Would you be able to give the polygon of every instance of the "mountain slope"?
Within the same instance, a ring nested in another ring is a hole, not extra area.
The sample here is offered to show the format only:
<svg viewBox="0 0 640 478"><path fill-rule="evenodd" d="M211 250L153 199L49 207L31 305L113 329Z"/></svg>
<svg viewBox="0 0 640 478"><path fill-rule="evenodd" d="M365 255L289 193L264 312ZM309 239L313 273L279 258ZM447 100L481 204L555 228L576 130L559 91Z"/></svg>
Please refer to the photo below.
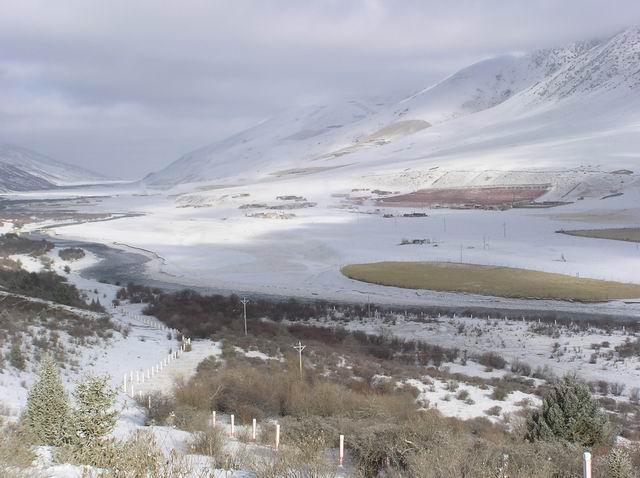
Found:
<svg viewBox="0 0 640 478"><path fill-rule="evenodd" d="M181 183L204 181L233 176L239 173L257 175L264 174L266 169L277 163L281 169L297 165L300 160L310 160L317 155L336 147L335 140L338 131L359 122L375 113L380 107L379 103L360 101L350 101L343 104L324 106L315 106L289 111L238 134L185 155L160 172L151 174L145 178L145 183L152 186L173 185Z"/></svg>
<svg viewBox="0 0 640 478"><path fill-rule="evenodd" d="M96 174L78 167L59 162L33 151L17 146L5 144L0 144L0 191L22 191L50 189L59 186L97 182L105 179Z"/></svg>
<svg viewBox="0 0 640 478"><path fill-rule="evenodd" d="M638 161L640 112L640 28L630 28L605 41L579 42L565 48L547 49L520 56L505 56L479 62L414 95L394 104L364 108L358 103L306 109L277 117L241 134L185 156L158 173L149 176L145 181L151 186L211 181L221 184L241 184L304 173L326 177L339 167L339 175L358 176L402 168L427 169L435 167L455 169L566 168L593 165L604 169L628 167Z"/></svg>

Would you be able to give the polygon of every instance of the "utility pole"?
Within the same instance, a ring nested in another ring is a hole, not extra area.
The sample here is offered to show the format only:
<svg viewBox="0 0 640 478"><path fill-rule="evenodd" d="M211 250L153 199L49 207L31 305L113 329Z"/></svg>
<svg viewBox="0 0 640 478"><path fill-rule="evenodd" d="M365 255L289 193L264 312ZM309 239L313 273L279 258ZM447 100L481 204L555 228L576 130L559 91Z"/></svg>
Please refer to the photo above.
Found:
<svg viewBox="0 0 640 478"><path fill-rule="evenodd" d="M247 335L247 311L246 307L249 302L249 300L245 298L244 297L241 301L242 305L243 303L244 321L244 333L246 337Z"/></svg>
<svg viewBox="0 0 640 478"><path fill-rule="evenodd" d="M302 355L302 351L307 347L302 345L300 341L299 342L297 346L293 346L293 348L297 350L299 354L299 360L300 378L302 379L303 378L303 374Z"/></svg>

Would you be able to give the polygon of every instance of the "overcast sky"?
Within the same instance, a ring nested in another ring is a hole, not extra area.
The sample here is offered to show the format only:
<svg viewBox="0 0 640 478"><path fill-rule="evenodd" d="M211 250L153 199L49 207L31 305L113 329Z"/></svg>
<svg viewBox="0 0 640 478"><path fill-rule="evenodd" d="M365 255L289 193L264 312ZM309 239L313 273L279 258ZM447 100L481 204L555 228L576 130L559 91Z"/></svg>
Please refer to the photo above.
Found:
<svg viewBox="0 0 640 478"><path fill-rule="evenodd" d="M494 55L562 45L572 41L607 36L627 26L640 23L640 0L549 0L253 0L180 0L170 1L148 0L0 0L0 141L28 147L55 158L113 176L135 178L161 168L183 154L296 105L332 101L361 96L390 96L407 94L423 88L469 63Z"/></svg>

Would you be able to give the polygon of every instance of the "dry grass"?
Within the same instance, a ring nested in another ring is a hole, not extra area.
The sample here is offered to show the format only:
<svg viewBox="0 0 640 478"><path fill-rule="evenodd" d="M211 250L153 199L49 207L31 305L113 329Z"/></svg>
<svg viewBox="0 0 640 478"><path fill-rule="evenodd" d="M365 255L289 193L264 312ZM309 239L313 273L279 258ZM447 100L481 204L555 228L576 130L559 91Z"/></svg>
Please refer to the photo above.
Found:
<svg viewBox="0 0 640 478"><path fill-rule="evenodd" d="M450 263L400 262L380 262L374 263L349 265L342 268L342 273L352 279L375 284L415 289L426 289L438 291L460 292L514 298L529 298L586 301L603 301L617 299L640 298L640 285L572 277L566 275L505 267Z"/></svg>
<svg viewBox="0 0 640 478"><path fill-rule="evenodd" d="M604 239L631 242L640 242L640 228L609 228L605 229L574 230L568 230L558 231L564 234L581 237Z"/></svg>
<svg viewBox="0 0 640 478"><path fill-rule="evenodd" d="M259 420L269 416L317 417L332 417L336 416L358 418L380 417L399 419L406 418L416 407L412 397L408 392L391 390L385 393L363 386L361 390L354 390L340 384L326 380L307 369L305 380L301 380L296 369L279 363L263 364L264 365L243 363L214 371L201 371L189 382L177 384L174 393L177 410L189 410L194 414L207 413L211 410L234 413L239 424L249 423L253 417Z"/></svg>
<svg viewBox="0 0 640 478"><path fill-rule="evenodd" d="M24 434L13 426L3 426L0 422L0 476L4 477L21 476L17 470L27 468L31 466L36 457L34 452Z"/></svg>

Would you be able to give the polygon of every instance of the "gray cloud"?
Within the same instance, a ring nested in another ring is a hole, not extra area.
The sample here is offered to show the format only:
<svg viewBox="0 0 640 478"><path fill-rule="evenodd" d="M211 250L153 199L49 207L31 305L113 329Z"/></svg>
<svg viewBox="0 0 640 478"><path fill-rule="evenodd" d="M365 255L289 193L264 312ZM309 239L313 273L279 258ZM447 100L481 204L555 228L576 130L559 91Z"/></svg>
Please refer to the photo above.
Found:
<svg viewBox="0 0 640 478"><path fill-rule="evenodd" d="M174 2L112 0L108 2L90 1L0 0L0 141L21 144L58 158L115 176L137 177L167 164L181 154L250 125L285 108L299 104L381 94L399 96L424 87L468 63L497 54L561 45L576 40L608 36L631 24L640 23L640 2L629 0L611 2L591 0L484 1L368 0L189 0Z"/></svg>

